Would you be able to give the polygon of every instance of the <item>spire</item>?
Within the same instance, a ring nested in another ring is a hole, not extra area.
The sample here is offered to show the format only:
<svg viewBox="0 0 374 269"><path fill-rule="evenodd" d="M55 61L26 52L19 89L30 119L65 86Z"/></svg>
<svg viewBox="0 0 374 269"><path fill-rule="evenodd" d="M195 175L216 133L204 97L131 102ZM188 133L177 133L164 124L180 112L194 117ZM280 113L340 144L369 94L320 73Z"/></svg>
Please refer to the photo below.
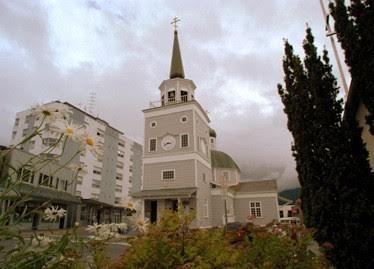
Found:
<svg viewBox="0 0 374 269"><path fill-rule="evenodd" d="M172 55L170 73L170 79L175 78L183 78L185 77L184 72L181 54L180 51L178 39L178 33L176 29L174 32L174 39Z"/></svg>

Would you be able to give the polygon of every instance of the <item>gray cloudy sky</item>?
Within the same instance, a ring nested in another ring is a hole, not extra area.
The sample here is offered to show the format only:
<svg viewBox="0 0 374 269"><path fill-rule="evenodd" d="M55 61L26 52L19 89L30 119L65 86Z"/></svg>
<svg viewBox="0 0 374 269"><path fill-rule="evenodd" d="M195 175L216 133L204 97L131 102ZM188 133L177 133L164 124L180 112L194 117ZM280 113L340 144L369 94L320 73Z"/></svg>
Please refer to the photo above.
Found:
<svg viewBox="0 0 374 269"><path fill-rule="evenodd" d="M283 80L282 66L283 38L289 39L297 52L301 54L301 43L304 36L306 22L311 26L319 49L325 45L330 51L330 44L324 35L323 18L318 0L292 0L184 1L169 0L145 1L96 1L92 0L36 1L18 1L0 0L0 144L9 144L15 113L36 104L58 99L78 105L88 103L90 92L96 92L96 110L99 116L137 141L143 143L143 116L141 110L148 107L149 102L159 99L158 85L168 77L173 36L170 21L175 15L182 19L179 28L179 38L186 77L193 80L197 86L196 98L209 112L212 127L218 132L218 147L233 156L240 166L246 179L277 178L281 189L297 185L295 166L290 150L291 140L276 85Z"/></svg>

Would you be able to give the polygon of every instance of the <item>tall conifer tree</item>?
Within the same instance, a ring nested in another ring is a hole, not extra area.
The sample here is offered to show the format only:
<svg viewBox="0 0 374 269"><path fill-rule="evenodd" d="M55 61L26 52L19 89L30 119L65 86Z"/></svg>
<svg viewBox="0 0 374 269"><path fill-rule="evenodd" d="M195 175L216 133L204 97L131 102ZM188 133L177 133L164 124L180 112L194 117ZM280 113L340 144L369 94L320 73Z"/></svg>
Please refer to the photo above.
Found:
<svg viewBox="0 0 374 269"><path fill-rule="evenodd" d="M297 169L302 189L302 200L307 218L306 225L316 228L315 239L321 244L328 242L334 247L328 251L328 255L337 268L374 268L372 253L373 249L372 239L373 231L373 214L370 198L369 183L372 176L366 155L357 155L356 152L365 153L363 146L357 139L357 132L353 132L342 125L341 115L342 111L342 101L337 99L338 89L336 80L333 76L326 51L323 52L323 57L318 56L311 31L308 27L303 47L305 52L305 56L303 64L293 54L287 42L285 46L285 57L283 62L285 75L285 87L278 86L288 119L288 126L294 138L293 152L297 165ZM305 112L304 116L298 115Z"/></svg>
<svg viewBox="0 0 374 269"><path fill-rule="evenodd" d="M345 6L344 0L337 0L330 4L331 13L335 21L335 30L339 40L345 53L345 61L350 68L350 72L352 77L352 83L351 87L355 86L354 90L358 92L360 99L369 111L366 121L370 128L370 132L374 135L374 31L374 0L352 0L349 7Z"/></svg>

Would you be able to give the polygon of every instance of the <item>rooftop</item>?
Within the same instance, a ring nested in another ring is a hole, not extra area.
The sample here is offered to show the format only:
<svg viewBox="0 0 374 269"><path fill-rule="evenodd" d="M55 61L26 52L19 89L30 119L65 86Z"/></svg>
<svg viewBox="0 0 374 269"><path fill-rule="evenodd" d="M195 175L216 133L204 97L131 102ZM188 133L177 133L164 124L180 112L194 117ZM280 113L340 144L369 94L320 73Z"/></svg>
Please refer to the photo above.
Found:
<svg viewBox="0 0 374 269"><path fill-rule="evenodd" d="M240 171L240 169L239 167L233 159L233 158L226 153L221 151L211 150L211 162L213 167L226 168L231 168L236 169Z"/></svg>

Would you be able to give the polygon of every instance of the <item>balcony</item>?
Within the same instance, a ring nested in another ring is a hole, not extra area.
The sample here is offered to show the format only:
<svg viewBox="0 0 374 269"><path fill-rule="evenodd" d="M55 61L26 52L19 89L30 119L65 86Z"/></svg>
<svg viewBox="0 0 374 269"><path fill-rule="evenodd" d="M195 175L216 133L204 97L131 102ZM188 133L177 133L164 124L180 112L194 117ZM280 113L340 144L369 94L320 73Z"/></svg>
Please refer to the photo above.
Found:
<svg viewBox="0 0 374 269"><path fill-rule="evenodd" d="M166 103L165 103L162 101L151 101L149 104L149 108L156 108L158 107L170 105L180 103L184 103L189 101L188 98L188 96L181 96L181 99L175 99L174 97L172 98L168 98Z"/></svg>

